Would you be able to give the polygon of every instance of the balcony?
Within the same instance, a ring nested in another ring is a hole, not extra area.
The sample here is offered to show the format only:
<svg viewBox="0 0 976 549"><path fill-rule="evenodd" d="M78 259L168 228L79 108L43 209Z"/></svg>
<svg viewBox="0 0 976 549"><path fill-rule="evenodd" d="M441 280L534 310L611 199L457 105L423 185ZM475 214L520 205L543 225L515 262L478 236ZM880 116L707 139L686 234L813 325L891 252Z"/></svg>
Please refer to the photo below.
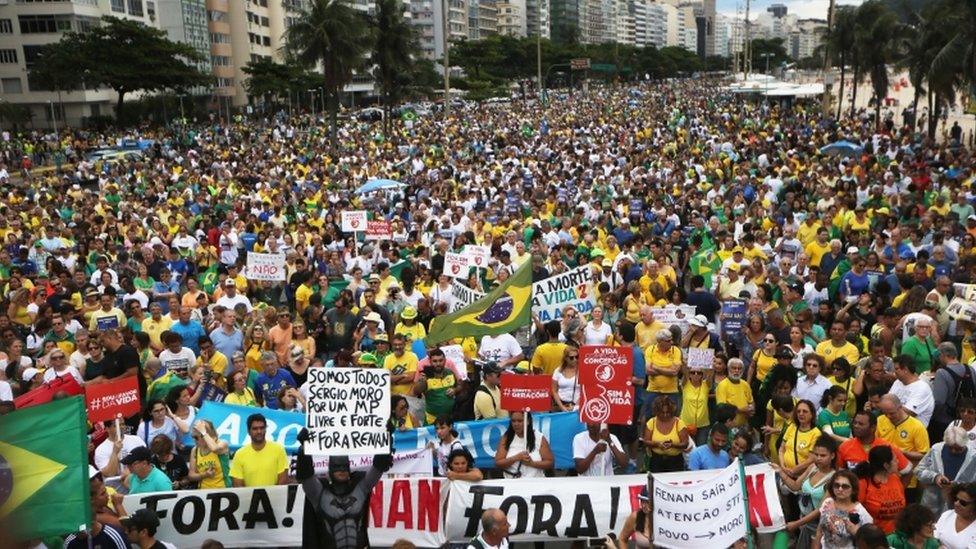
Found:
<svg viewBox="0 0 976 549"><path fill-rule="evenodd" d="M226 13L230 11L230 5L229 0L206 0L206 9L214 11L218 11Z"/></svg>

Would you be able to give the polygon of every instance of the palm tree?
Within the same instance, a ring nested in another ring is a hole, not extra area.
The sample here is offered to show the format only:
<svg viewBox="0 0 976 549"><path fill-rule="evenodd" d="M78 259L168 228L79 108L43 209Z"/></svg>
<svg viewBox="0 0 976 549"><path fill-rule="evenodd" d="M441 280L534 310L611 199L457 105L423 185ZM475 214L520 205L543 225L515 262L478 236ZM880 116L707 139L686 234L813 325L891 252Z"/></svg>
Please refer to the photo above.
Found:
<svg viewBox="0 0 976 549"><path fill-rule="evenodd" d="M354 70L362 65L368 46L368 29L365 15L351 7L342 0L312 0L310 9L287 30L286 48L299 62L307 67L322 66L330 116L330 143L334 152L337 148L337 121L341 93L345 85L351 81Z"/></svg>
<svg viewBox="0 0 976 549"><path fill-rule="evenodd" d="M913 14L911 23L903 27L903 36L899 45L900 56L897 62L898 68L907 70L914 92L912 104L913 120L912 128L914 132L918 120L918 104L922 95L927 94L926 85L929 73L936 56L944 47L951 37L947 33L947 28L944 23L945 15L939 4L932 4L920 13Z"/></svg>
<svg viewBox="0 0 976 549"><path fill-rule="evenodd" d="M854 48L855 7L848 5L837 6L833 25L824 36L824 46L830 53L832 59L837 61L840 67L840 80L839 85L837 119L841 117L847 65L851 60Z"/></svg>
<svg viewBox="0 0 976 549"><path fill-rule="evenodd" d="M900 32L900 25L896 16L881 0L869 0L858 7L858 19L859 25L857 36L860 67L867 71L870 77L875 99L875 125L880 126L880 116L882 104L886 96L889 85L887 66L895 57L896 38Z"/></svg>
<svg viewBox="0 0 976 549"><path fill-rule="evenodd" d="M941 24L950 29L951 37L933 61L932 67L933 71L940 71L955 70L961 72L960 76L969 83L971 95L976 96L976 0L945 0L946 14L950 16L949 20L942 21Z"/></svg>
<svg viewBox="0 0 976 549"><path fill-rule="evenodd" d="M372 21L375 33L371 61L374 66L373 73L380 90L381 101L384 109L383 128L384 136L389 137L393 105L401 99L403 91L407 86L418 48L413 27L403 18L403 5L401 0L376 0L376 11Z"/></svg>

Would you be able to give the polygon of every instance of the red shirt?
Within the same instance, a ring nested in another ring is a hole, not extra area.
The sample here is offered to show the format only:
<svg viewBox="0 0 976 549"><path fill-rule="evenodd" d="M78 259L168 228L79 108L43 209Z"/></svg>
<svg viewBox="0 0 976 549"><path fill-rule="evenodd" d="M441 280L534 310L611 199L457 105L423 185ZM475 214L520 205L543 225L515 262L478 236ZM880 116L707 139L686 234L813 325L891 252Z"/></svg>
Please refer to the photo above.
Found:
<svg viewBox="0 0 976 549"><path fill-rule="evenodd" d="M839 446L837 453L837 467L853 470L856 465L860 463L868 461L868 451L865 451L860 441L856 438L850 438ZM909 461L900 450L881 438L875 437L871 444L871 448L878 446L890 446L897 460L899 471L905 471L910 465Z"/></svg>
<svg viewBox="0 0 976 549"><path fill-rule="evenodd" d="M904 487L898 475L889 473L887 480L880 485L870 478L860 479L859 484L858 501L865 507L874 520L875 524L887 534L892 533L895 529L896 520L906 505Z"/></svg>

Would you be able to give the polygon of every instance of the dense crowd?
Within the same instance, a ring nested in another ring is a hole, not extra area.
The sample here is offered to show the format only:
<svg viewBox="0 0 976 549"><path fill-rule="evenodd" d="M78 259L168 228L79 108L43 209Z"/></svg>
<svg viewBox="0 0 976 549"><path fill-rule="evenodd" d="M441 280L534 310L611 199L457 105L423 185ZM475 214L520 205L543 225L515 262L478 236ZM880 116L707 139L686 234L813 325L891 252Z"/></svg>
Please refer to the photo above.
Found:
<svg viewBox="0 0 976 549"><path fill-rule="evenodd" d="M976 317L950 313L949 302L976 282L976 221L973 155L952 138L935 143L888 117L876 123L867 112L839 122L821 117L818 105L769 105L728 94L715 82L690 80L604 88L551 101L466 106L441 114L403 119L386 138L376 124L345 120L333 154L323 121L307 116L220 121L121 134L82 132L3 134L0 179L7 200L0 208L0 359L0 400L8 413L14 398L58 377L70 376L83 386L135 375L145 405L142 417L91 426L93 535L103 547L150 546L159 521L150 513L125 511L120 494L292 483L284 447L268 439L261 409L303 410L309 369L358 366L392 371L392 430L436 426L436 473L452 480L717 469L740 457L746 464L770 462L777 472L788 532L798 547L976 547L976 387L973 383ZM454 293L443 256L469 244L489 247L491 262L462 282L473 290L488 291L529 261L535 281L589 264L599 305L503 334L423 345L432 319L453 310ZM532 414L500 409L501 377L530 371L552 377L552 411L575 411L580 399L577 362L581 345L632 346L637 401L633 426L589 424L572 442L576 469L556 472L549 440L532 425ZM455 421L509 417L491 469L480 471L452 428ZM249 443L232 455L210 422L194 419L206 399L250 407ZM340 211L361 209L392 223L392 239L366 242L340 230ZM248 252L285 253L287 276L283 283L250 281L242 272ZM652 504L646 493L618 536L621 546L653 547ZM85 160L91 151L135 138L155 140L139 160ZM686 330L654 318L656 306L694 305ZM747 302L742 330L722 330L724 301ZM505 518L491 515L480 547L505 547ZM360 195L353 191L374 177L401 181L405 188ZM688 368L688 348L714 349L711 368ZM819 149L842 138L861 146L850 154L823 154ZM449 361L439 346L460 343L465 363ZM69 548L89 543L72 535Z"/></svg>

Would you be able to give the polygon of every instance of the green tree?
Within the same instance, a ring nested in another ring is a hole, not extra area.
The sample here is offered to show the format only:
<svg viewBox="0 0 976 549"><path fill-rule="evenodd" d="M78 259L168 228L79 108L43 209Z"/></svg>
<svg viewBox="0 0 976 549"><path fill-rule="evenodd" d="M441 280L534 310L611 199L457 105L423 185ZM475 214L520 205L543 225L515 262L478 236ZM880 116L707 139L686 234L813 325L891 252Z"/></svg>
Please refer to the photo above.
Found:
<svg viewBox="0 0 976 549"><path fill-rule="evenodd" d="M940 71L956 70L960 72L962 77L969 85L970 94L976 97L976 0L945 0L947 18L941 22L951 33L951 38L933 60L933 70Z"/></svg>
<svg viewBox="0 0 976 549"><path fill-rule="evenodd" d="M291 81L296 73L296 67L276 62L265 58L250 62L241 69L248 77L244 84L248 94L253 97L258 97L273 101L277 97L284 91L291 89Z"/></svg>
<svg viewBox="0 0 976 549"><path fill-rule="evenodd" d="M58 84L83 81L88 85L109 87L117 93L116 118L121 119L125 95L137 91L184 90L209 83L211 78L192 63L204 61L204 56L188 45L169 40L164 31L146 26L138 22L110 17L104 17L101 25L82 33L68 33L57 43L45 49L33 70L48 83ZM67 59L75 64L73 71L78 77L68 79L56 75L63 67Z"/></svg>
<svg viewBox="0 0 976 549"><path fill-rule="evenodd" d="M383 125L384 137L388 138L392 122L392 107L401 100L409 82L413 69L413 63L419 52L413 28L403 17L403 3L399 0L376 0L376 11L372 18L374 30L374 41L371 61L374 67L373 74L379 88L381 101L384 110Z"/></svg>
<svg viewBox="0 0 976 549"><path fill-rule="evenodd" d="M823 47L829 52L831 59L840 67L840 75L838 97L837 119L841 118L844 93L848 65L852 60L855 54L856 7L848 5L836 6L833 26L825 33Z"/></svg>
<svg viewBox="0 0 976 549"><path fill-rule="evenodd" d="M880 113L889 85L887 67L896 57L897 38L901 32L901 26L896 15L880 0L868 0L858 8L859 14L858 20L862 25L857 32L861 63L870 76L875 102L875 122L880 127Z"/></svg>
<svg viewBox="0 0 976 549"><path fill-rule="evenodd" d="M897 67L906 70L913 88L912 112L915 113L914 128L918 121L918 104L922 94L927 94L926 88L928 75L932 68L933 61L938 53L945 45L949 38L945 26L941 22L942 14L936 5L932 5L921 13L916 13L911 16L910 22L903 27L902 35L898 49L900 54L897 60Z"/></svg>
<svg viewBox="0 0 976 549"><path fill-rule="evenodd" d="M330 143L334 153L337 149L337 122L341 91L351 80L354 70L362 66L369 45L367 20L364 15L341 0L313 0L309 11L305 13L287 30L286 47L304 67L322 66L330 116Z"/></svg>
<svg viewBox="0 0 976 549"><path fill-rule="evenodd" d="M789 56L784 45L784 41L781 37L771 39L752 39L750 49L752 60L752 66L757 70L764 70L767 66L771 69L780 66L789 60Z"/></svg>

